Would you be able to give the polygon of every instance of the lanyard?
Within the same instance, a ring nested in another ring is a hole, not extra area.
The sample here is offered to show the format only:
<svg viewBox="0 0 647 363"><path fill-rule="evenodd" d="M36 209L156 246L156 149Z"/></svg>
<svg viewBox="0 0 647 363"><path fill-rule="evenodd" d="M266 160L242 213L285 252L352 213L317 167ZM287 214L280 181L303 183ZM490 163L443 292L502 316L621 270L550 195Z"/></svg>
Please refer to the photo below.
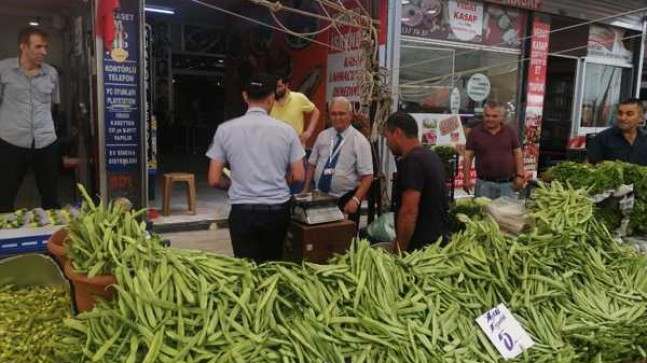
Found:
<svg viewBox="0 0 647 363"><path fill-rule="evenodd" d="M343 138L335 150L333 150L335 142L335 138L331 137L328 163L327 164L329 168L332 163L333 159L337 157L338 156L340 152L342 147L346 140L347 139Z"/></svg>

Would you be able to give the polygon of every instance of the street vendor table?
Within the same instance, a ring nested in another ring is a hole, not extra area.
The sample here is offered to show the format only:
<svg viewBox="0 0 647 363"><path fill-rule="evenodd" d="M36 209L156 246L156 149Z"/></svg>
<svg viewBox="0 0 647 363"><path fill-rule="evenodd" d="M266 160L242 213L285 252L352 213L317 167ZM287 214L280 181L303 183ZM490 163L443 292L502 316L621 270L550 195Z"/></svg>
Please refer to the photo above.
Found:
<svg viewBox="0 0 647 363"><path fill-rule="evenodd" d="M47 226L45 227L27 227L12 229L6 229L0 230L0 256L13 255L31 252L42 252L46 251L47 240L54 232L63 226Z"/></svg>

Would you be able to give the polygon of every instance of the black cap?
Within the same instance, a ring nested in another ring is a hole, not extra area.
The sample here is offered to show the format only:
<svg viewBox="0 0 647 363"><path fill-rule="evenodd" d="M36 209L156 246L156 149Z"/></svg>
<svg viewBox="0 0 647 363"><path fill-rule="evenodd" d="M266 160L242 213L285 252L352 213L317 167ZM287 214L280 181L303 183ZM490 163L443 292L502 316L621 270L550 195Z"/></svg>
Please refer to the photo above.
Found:
<svg viewBox="0 0 647 363"><path fill-rule="evenodd" d="M277 79L276 77L266 73L258 73L251 76L248 82L245 86L244 90L247 94L248 98L252 100L260 100L264 99L270 95L273 95L276 89L277 83Z"/></svg>

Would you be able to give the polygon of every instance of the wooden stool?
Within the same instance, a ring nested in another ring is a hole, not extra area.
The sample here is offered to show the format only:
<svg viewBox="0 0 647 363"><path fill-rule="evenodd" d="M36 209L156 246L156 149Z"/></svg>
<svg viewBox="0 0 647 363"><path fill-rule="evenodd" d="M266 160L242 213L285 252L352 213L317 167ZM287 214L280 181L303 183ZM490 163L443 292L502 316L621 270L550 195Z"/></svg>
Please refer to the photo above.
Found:
<svg viewBox="0 0 647 363"><path fill-rule="evenodd" d="M170 198L171 196L173 183L178 182L182 182L187 184L187 189L188 209L190 214L196 214L196 200L195 181L194 174L190 173L168 173L164 174L163 187L163 215L168 216L170 212Z"/></svg>

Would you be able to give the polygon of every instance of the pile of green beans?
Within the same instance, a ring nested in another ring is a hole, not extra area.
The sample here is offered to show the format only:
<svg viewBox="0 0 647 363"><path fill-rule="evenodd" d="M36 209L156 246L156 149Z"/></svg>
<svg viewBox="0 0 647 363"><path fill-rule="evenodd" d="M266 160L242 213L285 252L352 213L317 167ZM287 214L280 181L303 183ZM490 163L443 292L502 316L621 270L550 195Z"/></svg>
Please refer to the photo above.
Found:
<svg viewBox="0 0 647 363"><path fill-rule="evenodd" d="M86 273L90 278L99 275L112 274L116 266L128 263L128 259L147 250L141 244L159 243L159 239L141 238L147 234L145 222L139 220L146 213L146 209L136 211L126 210L122 204L112 201L106 205L102 202L96 205L80 183L79 189L83 198L83 203L80 214L68 223L68 236L65 242L67 254L75 271L79 273Z"/></svg>
<svg viewBox="0 0 647 363"><path fill-rule="evenodd" d="M590 195L594 195L617 188L624 184L633 185L635 201L627 231L628 235L647 236L647 167L618 161L605 161L595 165L583 164L572 162L561 163L547 171L542 177L545 181L557 181L569 184L576 188L584 188L588 190ZM619 227L622 216L618 208L610 208L603 204L601 208L596 208L595 213L598 219L605 222L610 229L615 229Z"/></svg>
<svg viewBox="0 0 647 363"><path fill-rule="evenodd" d="M68 349L75 349L72 347L63 347L58 343L65 331L63 320L71 316L71 304L68 291L62 287L31 287L19 288L6 285L0 288L0 362L23 363L56 363L60 362L58 355L69 358Z"/></svg>
<svg viewBox="0 0 647 363"><path fill-rule="evenodd" d="M609 231L590 214L591 203L583 191L552 183L541 188L536 209L537 226L517 237L502 234L493 220L468 221L464 231L455 235L446 247L432 246L406 255L392 255L370 247L366 241L356 242L348 253L334 258L326 265L275 262L259 265L244 260L200 252L185 251L148 244L129 262L116 266L118 298L65 322L69 329L65 342L83 347L84 360L94 362L434 362L504 362L474 320L500 303L505 303L536 343L514 362L634 362L644 357L647 344L647 257L615 241ZM558 222L571 218L579 222Z"/></svg>

